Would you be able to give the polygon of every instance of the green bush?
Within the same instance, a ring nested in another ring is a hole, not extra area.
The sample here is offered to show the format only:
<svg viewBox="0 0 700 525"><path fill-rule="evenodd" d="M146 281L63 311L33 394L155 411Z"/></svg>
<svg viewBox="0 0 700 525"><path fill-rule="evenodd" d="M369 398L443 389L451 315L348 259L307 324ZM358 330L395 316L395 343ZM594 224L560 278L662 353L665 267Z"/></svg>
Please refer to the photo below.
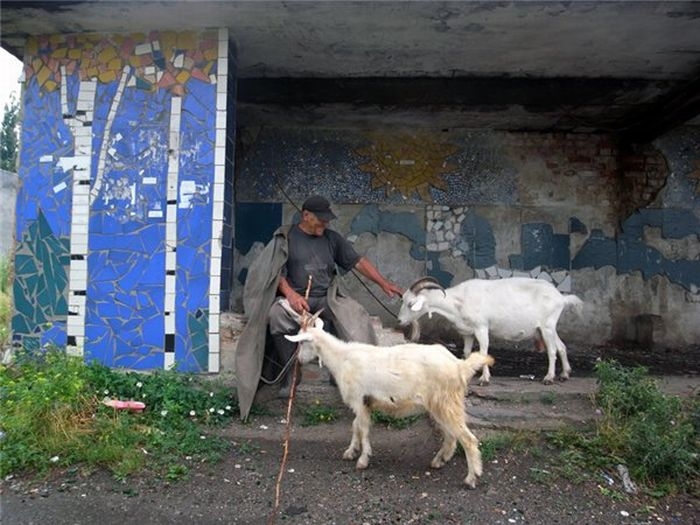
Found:
<svg viewBox="0 0 700 525"><path fill-rule="evenodd" d="M668 483L684 486L696 478L700 471L700 463L697 452L699 443L697 428L693 425L693 415L698 409L698 399L692 399L685 402L677 397L663 394L654 379L648 376L648 370L642 367L626 368L613 361L602 361L595 367L600 386L595 399L604 416L598 425L599 434L609 453L621 459L628 467L635 478L648 483Z"/></svg>
<svg viewBox="0 0 700 525"><path fill-rule="evenodd" d="M549 436L550 441L562 449L560 460L562 471L568 469L613 469L618 464L624 464L628 468L633 479L646 487L657 496L679 489L690 489L696 482L700 473L699 440L697 421L700 405L698 399L683 400L675 396L666 395L660 391L656 382L644 367L626 368L613 361L601 361L595 366L599 386L594 399L602 414L593 434L564 429Z"/></svg>
<svg viewBox="0 0 700 525"><path fill-rule="evenodd" d="M97 364L85 365L81 358L69 357L62 349L51 348L32 354L18 354L11 365L0 365L0 429L1 433L0 476L27 471L45 471L55 466L64 467L71 465L108 468L120 479L144 467L150 467L164 475L181 474L186 471L179 467L187 456L214 462L228 445L223 440L207 435L206 426L219 424L232 418L236 411L231 390L219 384L206 382L195 377L171 372L160 372L152 374L122 373ZM103 398L144 401L146 408L142 413L116 410L103 404Z"/></svg>

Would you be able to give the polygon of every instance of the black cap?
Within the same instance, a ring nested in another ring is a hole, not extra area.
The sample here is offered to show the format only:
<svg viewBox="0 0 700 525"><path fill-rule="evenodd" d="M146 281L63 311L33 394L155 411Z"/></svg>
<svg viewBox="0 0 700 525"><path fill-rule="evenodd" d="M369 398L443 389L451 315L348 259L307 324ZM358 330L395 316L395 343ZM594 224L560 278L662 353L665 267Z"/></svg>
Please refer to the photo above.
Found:
<svg viewBox="0 0 700 525"><path fill-rule="evenodd" d="M330 208L330 202L325 198L319 195L314 195L305 200L302 206L302 210L305 210L311 212L319 218L320 220L329 221L337 218Z"/></svg>

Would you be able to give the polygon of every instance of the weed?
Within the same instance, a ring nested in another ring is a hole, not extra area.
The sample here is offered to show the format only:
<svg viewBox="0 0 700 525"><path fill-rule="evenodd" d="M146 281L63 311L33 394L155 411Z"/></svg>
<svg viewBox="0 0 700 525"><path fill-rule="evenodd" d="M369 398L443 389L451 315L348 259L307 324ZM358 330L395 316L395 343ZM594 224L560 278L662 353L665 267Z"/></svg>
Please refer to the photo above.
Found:
<svg viewBox="0 0 700 525"><path fill-rule="evenodd" d="M581 433L568 428L548 435L549 442L560 449L560 474L572 475L585 469L590 470L605 468L610 469L619 463L628 466L633 479L658 495L690 487L700 472L700 459L696 452L699 444L697 427L695 420L700 402L696 399L684 403L680 398L663 394L645 368L625 368L613 361L602 361L595 367L600 386L594 399L604 416L596 424L595 433Z"/></svg>
<svg viewBox="0 0 700 525"><path fill-rule="evenodd" d="M312 405L303 408L303 417L302 426L313 426L324 423L330 423L336 421L338 417L336 410L330 406L321 405L319 401L315 401Z"/></svg>
<svg viewBox="0 0 700 525"><path fill-rule="evenodd" d="M100 466L109 469L116 478L123 480L136 471L148 468L166 472L184 456L196 457L200 461L218 461L228 445L225 440L207 435L206 427L220 424L232 418L236 408L229 389L217 383L200 381L195 377L173 372L161 372L150 374L124 373L96 364L85 365L81 359L69 356L59 348L47 348L33 353L19 353L11 365L0 365L0 426L4 433L0 458L0 475L4 476L24 471L44 472L54 467L78 466L89 470ZM145 401L147 409L141 414L119 411L101 404L104 397Z"/></svg>
<svg viewBox="0 0 700 525"><path fill-rule="evenodd" d="M530 477L536 482L542 484L547 484L551 482L552 474L550 471L543 469L531 467L530 470Z"/></svg>
<svg viewBox="0 0 700 525"><path fill-rule="evenodd" d="M482 461L487 462L492 461L496 456L498 451L509 448L513 441L513 435L506 433L499 433L480 441L479 445L482 455Z"/></svg>
<svg viewBox="0 0 700 525"><path fill-rule="evenodd" d="M237 448L240 453L245 455L247 454L251 454L258 451L260 447L257 445L249 441L245 441L237 445Z"/></svg>
<svg viewBox="0 0 700 525"><path fill-rule="evenodd" d="M404 429L410 426L418 420L422 416L418 415L403 417L395 417L376 411L372 411L371 417L373 424L381 424L389 428L400 429Z"/></svg>
<svg viewBox="0 0 700 525"><path fill-rule="evenodd" d="M546 392L541 394L540 399L540 403L546 405L554 405L556 401L556 396L557 395L552 392Z"/></svg>

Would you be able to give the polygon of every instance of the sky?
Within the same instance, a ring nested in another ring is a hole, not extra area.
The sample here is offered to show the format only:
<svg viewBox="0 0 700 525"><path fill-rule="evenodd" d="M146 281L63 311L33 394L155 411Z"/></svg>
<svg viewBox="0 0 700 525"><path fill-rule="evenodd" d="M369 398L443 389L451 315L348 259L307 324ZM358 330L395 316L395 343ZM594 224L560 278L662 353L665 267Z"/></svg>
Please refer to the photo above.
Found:
<svg viewBox="0 0 700 525"><path fill-rule="evenodd" d="M22 72L22 63L12 55L0 47L0 114L4 113L5 104L10 101L10 95L14 90L17 100L19 100L21 91L21 84L18 82Z"/></svg>

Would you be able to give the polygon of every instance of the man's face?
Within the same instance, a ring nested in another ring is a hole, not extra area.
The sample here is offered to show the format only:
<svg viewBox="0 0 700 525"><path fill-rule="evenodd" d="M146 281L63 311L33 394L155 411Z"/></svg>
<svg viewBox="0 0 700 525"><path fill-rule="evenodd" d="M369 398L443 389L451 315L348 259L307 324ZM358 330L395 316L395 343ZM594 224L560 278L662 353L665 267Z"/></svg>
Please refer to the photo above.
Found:
<svg viewBox="0 0 700 525"><path fill-rule="evenodd" d="M318 236L322 236L326 228L328 227L329 221L320 219L313 213L309 211L304 211L303 214L302 219L304 230L311 235Z"/></svg>

